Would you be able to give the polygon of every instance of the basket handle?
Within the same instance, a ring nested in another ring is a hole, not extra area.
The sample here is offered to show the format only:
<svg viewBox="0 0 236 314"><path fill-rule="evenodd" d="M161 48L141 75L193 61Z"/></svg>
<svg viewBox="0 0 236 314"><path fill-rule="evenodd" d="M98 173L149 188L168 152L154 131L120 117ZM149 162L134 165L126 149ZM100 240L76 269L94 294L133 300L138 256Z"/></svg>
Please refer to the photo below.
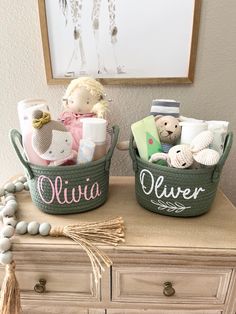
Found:
<svg viewBox="0 0 236 314"><path fill-rule="evenodd" d="M233 133L231 132L227 134L225 142L224 149L222 156L221 156L219 161L215 167L213 173L212 178L212 182L216 182L219 180L220 174L227 158L229 154L232 145L233 139Z"/></svg>
<svg viewBox="0 0 236 314"><path fill-rule="evenodd" d="M134 147L134 138L132 132L131 134L129 144L129 151L132 161L133 165L133 169L135 173L138 171L138 168L136 156L136 151Z"/></svg>
<svg viewBox="0 0 236 314"><path fill-rule="evenodd" d="M105 170L108 171L109 171L111 159L115 148L118 140L119 132L119 127L116 125L115 125L112 127L113 131L112 142L110 147L106 155Z"/></svg>
<svg viewBox="0 0 236 314"><path fill-rule="evenodd" d="M19 148L19 144L21 147L23 151L22 138L22 136L19 131L15 129L11 129L9 134L11 143L12 144L19 159L22 164L26 170L29 178L32 179L34 176L28 161L27 161L25 157L21 152ZM18 140L18 144L17 142Z"/></svg>

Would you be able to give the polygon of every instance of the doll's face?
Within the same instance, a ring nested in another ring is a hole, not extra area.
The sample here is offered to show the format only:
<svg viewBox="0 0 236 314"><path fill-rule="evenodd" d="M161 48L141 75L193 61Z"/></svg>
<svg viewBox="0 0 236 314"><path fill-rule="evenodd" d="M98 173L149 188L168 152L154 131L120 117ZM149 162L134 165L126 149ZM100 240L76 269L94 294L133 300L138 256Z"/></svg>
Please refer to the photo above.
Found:
<svg viewBox="0 0 236 314"><path fill-rule="evenodd" d="M91 93L84 87L79 87L81 88L76 88L71 94L68 99L68 105L67 105L70 110L76 113L90 113L93 107L100 99L96 96L91 95Z"/></svg>
<svg viewBox="0 0 236 314"><path fill-rule="evenodd" d="M56 130L52 130L52 141L50 146L46 152L40 155L41 158L46 160L53 161L67 158L70 154L72 150L72 135L68 132L64 132Z"/></svg>

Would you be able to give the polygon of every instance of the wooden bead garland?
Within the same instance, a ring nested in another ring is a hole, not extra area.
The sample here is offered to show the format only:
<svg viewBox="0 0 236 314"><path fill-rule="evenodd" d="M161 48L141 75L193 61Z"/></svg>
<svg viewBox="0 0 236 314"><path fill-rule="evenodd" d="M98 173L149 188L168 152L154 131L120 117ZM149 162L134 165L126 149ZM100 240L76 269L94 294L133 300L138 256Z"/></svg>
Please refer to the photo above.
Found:
<svg viewBox="0 0 236 314"><path fill-rule="evenodd" d="M43 236L51 236L55 237L62 236L70 238L77 243L84 249L88 256L92 266L95 281L97 284L103 270L102 262L108 267L113 264L110 258L94 245L93 242L98 242L112 245L116 245L120 242L124 242L124 223L121 217L100 222L86 223L82 223L75 225L70 225L62 227L52 227L48 222L40 223L34 221L30 222L22 221L17 222L15 214L19 206L13 193L25 190L28 192L29 188L26 177L22 176L13 182L7 183L4 188L0 188L0 198L4 196L4 205L0 205L0 214L4 226L1 231L0 246L0 262L6 266L6 275L3 282L1 292L0 314L17 314L21 313L20 296L20 289L15 274L15 264L11 250L11 238L15 233L21 235L28 233L32 235L39 234Z"/></svg>
<svg viewBox="0 0 236 314"><path fill-rule="evenodd" d="M1 207L1 215L4 226L1 231L0 248L1 246L0 261L3 265L10 264L13 259L13 255L9 253L11 246L12 245L4 246L4 243L8 242L5 240L10 238L14 235L15 227L17 223L14 215L17 209L17 204L16 199L13 193L16 192L20 192L24 190L28 190L28 185L26 177L21 176L14 182L7 183L4 187L0 189L0 197L5 197L5 205Z"/></svg>
<svg viewBox="0 0 236 314"><path fill-rule="evenodd" d="M0 214L4 225L1 231L0 246L0 263L6 266L6 275L3 282L1 292L1 314L8 314L10 313L17 314L21 312L20 295L20 291L18 283L15 274L15 264L13 260L13 254L11 251L11 246L12 244L10 238L14 235L17 222L15 215L18 206L17 205L16 199L13 193L18 192L25 190L29 190L27 181L25 177L21 176L14 182L7 183L3 188L0 188L0 197L4 197L4 205L0 205Z"/></svg>

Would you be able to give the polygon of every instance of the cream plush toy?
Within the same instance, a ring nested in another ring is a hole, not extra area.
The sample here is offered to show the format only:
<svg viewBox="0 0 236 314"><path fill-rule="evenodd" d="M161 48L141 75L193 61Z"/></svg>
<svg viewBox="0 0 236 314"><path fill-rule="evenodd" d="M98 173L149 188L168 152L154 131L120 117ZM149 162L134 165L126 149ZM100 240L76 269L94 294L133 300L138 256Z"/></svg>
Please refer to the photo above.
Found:
<svg viewBox="0 0 236 314"><path fill-rule="evenodd" d="M82 137L82 124L80 121L81 118L96 117L101 118L105 118L108 110L108 102L105 98L104 88L101 83L90 77L81 77L71 81L66 90L65 94L63 98L64 111L60 114L59 119L73 136L73 149L78 151L79 146L79 142Z"/></svg>
<svg viewBox="0 0 236 314"><path fill-rule="evenodd" d="M181 128L179 124L179 120L176 118L172 116L164 116L159 115L155 116L155 121L157 128L157 129L162 146L163 152L167 153L173 145L175 145L180 136L181 132Z"/></svg>
<svg viewBox="0 0 236 314"><path fill-rule="evenodd" d="M32 124L34 128L32 138L32 144L33 148L38 155L44 160L49 161L49 166L70 165L76 164L77 154L72 148L72 136L63 125L63 124L57 121L51 120L51 115L47 112L42 112L41 110L37 110L33 112L33 119Z"/></svg>
<svg viewBox="0 0 236 314"><path fill-rule="evenodd" d="M168 154L162 153L156 153L152 155L149 161L151 162L155 162L159 160L166 160L169 166L177 168L189 168L193 163L195 161L200 164L206 166L212 166L217 164L219 160L220 156L218 152L214 150L207 148L213 140L213 133L210 131L203 131L194 138L190 145L177 145L171 148Z"/></svg>
<svg viewBox="0 0 236 314"><path fill-rule="evenodd" d="M179 120L176 118L172 116L166 116L158 115L156 116L155 117L155 121L158 133L162 145L163 153L167 153L172 146L175 145L180 136L181 132L181 128L179 124ZM122 141L117 144L117 148L120 150L127 150L129 146L129 141Z"/></svg>

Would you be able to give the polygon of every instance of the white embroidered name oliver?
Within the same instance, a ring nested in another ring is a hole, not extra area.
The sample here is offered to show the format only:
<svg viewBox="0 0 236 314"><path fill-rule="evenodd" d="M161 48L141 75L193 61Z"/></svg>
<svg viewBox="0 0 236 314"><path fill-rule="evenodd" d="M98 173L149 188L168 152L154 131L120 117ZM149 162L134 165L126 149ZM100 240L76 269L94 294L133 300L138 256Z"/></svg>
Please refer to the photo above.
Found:
<svg viewBox="0 0 236 314"><path fill-rule="evenodd" d="M175 203L169 201L165 202L159 199L163 198L169 198L176 199L180 196L187 200L192 199L197 199L199 193L206 191L201 187L197 187L193 190L189 188L183 189L180 187L175 188L173 187L169 187L164 184L164 176L160 176L155 180L153 175L148 169L143 169L140 173L139 177L143 192L147 195L150 195L154 190L157 201L151 199L151 202L156 205L157 205L159 210L165 210L169 212L173 212L179 213L187 209L191 208L191 206L185 206L181 203L176 201ZM150 182L150 186L145 186L145 181Z"/></svg>

